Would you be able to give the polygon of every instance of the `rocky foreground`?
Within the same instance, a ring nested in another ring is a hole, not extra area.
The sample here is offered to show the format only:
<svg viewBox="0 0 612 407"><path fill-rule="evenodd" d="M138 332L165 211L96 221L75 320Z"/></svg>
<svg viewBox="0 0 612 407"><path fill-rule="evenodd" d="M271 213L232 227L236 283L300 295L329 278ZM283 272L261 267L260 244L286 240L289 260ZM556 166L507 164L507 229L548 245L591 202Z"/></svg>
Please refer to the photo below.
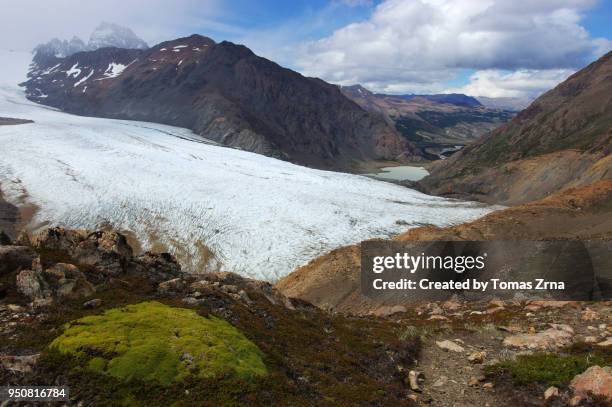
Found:
<svg viewBox="0 0 612 407"><path fill-rule="evenodd" d="M612 399L612 322L611 303L541 302L513 302L467 303L457 300L409 307L399 306L378 309L377 315L351 316L326 312L302 300L287 298L268 283L240 277L231 273L185 274L172 255L154 252L135 256L123 235L111 230L88 232L52 228L31 237L22 234L15 243L3 235L0 251L0 381L7 384L50 384L71 386L71 405L227 405L408 406L415 405L452 406L517 406L609 406Z"/></svg>
<svg viewBox="0 0 612 407"><path fill-rule="evenodd" d="M71 404L78 405L296 405L352 405L411 406L408 372L414 364L419 347L419 338L400 338L397 323L380 319L333 316L303 301L287 299L268 283L243 278L231 273L185 274L172 255L151 253L135 256L123 235L110 230L91 233L53 228L31 237L21 235L14 244L5 235L0 250L0 381L4 384L64 384L70 386Z"/></svg>

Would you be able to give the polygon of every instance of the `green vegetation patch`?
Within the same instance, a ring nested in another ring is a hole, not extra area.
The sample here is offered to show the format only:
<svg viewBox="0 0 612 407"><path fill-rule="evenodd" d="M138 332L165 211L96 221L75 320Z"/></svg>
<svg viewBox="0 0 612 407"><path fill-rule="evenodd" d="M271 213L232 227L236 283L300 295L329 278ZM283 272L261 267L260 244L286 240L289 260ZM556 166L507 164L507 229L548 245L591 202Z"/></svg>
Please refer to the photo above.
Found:
<svg viewBox="0 0 612 407"><path fill-rule="evenodd" d="M156 381L165 385L190 377L208 379L228 374L246 380L267 374L261 351L237 329L224 320L214 317L201 317L194 310L169 306L153 301L108 310L100 315L83 317L66 325L64 332L49 345L50 349L86 360L88 369L124 380L138 379L146 381Z"/></svg>
<svg viewBox="0 0 612 407"><path fill-rule="evenodd" d="M604 358L597 354L575 355L564 355L544 353L538 353L529 355L520 355L513 359L507 359L487 368L487 372L498 375L510 375L514 383L520 385L525 385L531 383L541 383L560 387L565 386L571 381L574 376L583 372L590 367L596 365L605 365L606 362Z"/></svg>

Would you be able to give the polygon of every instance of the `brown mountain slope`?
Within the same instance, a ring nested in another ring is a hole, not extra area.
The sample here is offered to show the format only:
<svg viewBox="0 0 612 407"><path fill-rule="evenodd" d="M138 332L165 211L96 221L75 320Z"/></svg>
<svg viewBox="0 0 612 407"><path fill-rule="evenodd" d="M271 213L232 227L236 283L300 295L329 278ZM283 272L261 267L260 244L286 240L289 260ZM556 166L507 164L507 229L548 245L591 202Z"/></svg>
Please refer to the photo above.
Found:
<svg viewBox="0 0 612 407"><path fill-rule="evenodd" d="M194 36L165 42L146 50L107 48L73 54L65 58L36 57L26 85L29 99L72 113L93 116L157 122L189 128L205 137L229 146L277 157L301 164L316 167L349 170L376 159L402 159L415 153L409 143L381 118L367 112L343 95L337 87L315 78L308 78L256 55L246 47L228 42L216 43L208 37Z"/></svg>
<svg viewBox="0 0 612 407"><path fill-rule="evenodd" d="M538 201L494 212L473 222L446 228L424 227L413 229L397 237L401 241L464 240L534 240L557 239L601 239L612 240L612 180L604 180L588 186L569 189ZM303 299L321 307L343 312L360 314L368 313L387 305L397 305L374 301L361 295L360 284L360 250L358 244L337 249L315 260L279 281L275 286L287 296Z"/></svg>
<svg viewBox="0 0 612 407"><path fill-rule="evenodd" d="M484 201L508 204L518 204L541 198L568 187L587 185L597 180L612 178L612 161L609 156L612 149L612 51L540 97L508 123L493 131L444 162L436 163L431 169L431 175L421 181L420 186L427 192L440 195L469 197Z"/></svg>

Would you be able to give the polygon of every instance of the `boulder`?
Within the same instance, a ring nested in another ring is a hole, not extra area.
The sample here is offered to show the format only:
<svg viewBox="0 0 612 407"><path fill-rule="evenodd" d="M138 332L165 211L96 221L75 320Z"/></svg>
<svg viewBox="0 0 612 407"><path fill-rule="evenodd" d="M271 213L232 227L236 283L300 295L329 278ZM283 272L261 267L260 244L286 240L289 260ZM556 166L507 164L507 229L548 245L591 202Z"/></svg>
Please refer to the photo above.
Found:
<svg viewBox="0 0 612 407"><path fill-rule="evenodd" d="M599 314L595 311L589 308L586 308L581 314L581 320L586 321L594 321L600 319L600 318Z"/></svg>
<svg viewBox="0 0 612 407"><path fill-rule="evenodd" d="M487 379L485 378L487 377L480 375L482 376L475 377L477 376L471 376L467 382L468 386L473 387L479 386L480 382L482 382Z"/></svg>
<svg viewBox="0 0 612 407"><path fill-rule="evenodd" d="M421 392L422 390L420 387L420 383L424 380L422 372L411 370L409 373L408 378L408 382L410 389L417 392Z"/></svg>
<svg viewBox="0 0 612 407"><path fill-rule="evenodd" d="M0 246L0 276L16 271L30 268L33 260L38 256L31 248L23 246Z"/></svg>
<svg viewBox="0 0 612 407"><path fill-rule="evenodd" d="M448 380L449 380L447 376L441 375L437 380L436 379L432 385L432 387L441 387L445 386L448 382Z"/></svg>
<svg viewBox="0 0 612 407"><path fill-rule="evenodd" d="M47 283L43 277L41 272L36 270L22 270L16 277L16 285L19 292L26 297L32 300L47 298L51 296L51 292Z"/></svg>
<svg viewBox="0 0 612 407"><path fill-rule="evenodd" d="M0 356L0 366L5 369L12 372L23 373L30 373L38 361L40 354L35 354L31 355L14 356L6 355Z"/></svg>
<svg viewBox="0 0 612 407"><path fill-rule="evenodd" d="M483 351L479 352L475 352L471 353L468 357L468 361L471 363L475 364L479 364L483 363L485 358L486 358L487 353Z"/></svg>
<svg viewBox="0 0 612 407"><path fill-rule="evenodd" d="M56 227L46 229L34 235L31 239L32 247L41 252L59 252L66 256L72 262L76 264L91 266L104 275L117 275L125 271L128 262L132 256L132 250L124 236L118 232L110 230L98 231L90 233L80 230L72 230Z"/></svg>
<svg viewBox="0 0 612 407"><path fill-rule="evenodd" d="M452 341L448 340L444 340L442 341L436 341L436 345L440 348L447 351L457 352L459 353L464 352L464 348Z"/></svg>
<svg viewBox="0 0 612 407"><path fill-rule="evenodd" d="M559 395L559 390L557 387L553 386L552 386L548 388L547 389L544 393L544 399L547 400L548 400L554 397L558 397Z"/></svg>
<svg viewBox="0 0 612 407"><path fill-rule="evenodd" d="M263 295L270 303L283 305L286 309L295 309L295 308L291 300L281 293L269 283L264 281L255 280L243 277L237 274L229 272L216 272L214 273L210 273L202 274L202 280L208 281L213 285L217 284L221 287L228 285L236 286L238 288L247 291L255 291Z"/></svg>
<svg viewBox="0 0 612 407"><path fill-rule="evenodd" d="M442 315L431 315L428 319L428 320L435 321L447 321L450 319Z"/></svg>
<svg viewBox="0 0 612 407"><path fill-rule="evenodd" d="M462 305L457 299L453 298L446 301L442 304L442 308L447 311L452 312L459 311L462 307Z"/></svg>
<svg viewBox="0 0 612 407"><path fill-rule="evenodd" d="M170 280L169 280L158 284L158 290L162 293L166 293L177 292L182 291L185 287L185 282L180 278L175 278Z"/></svg>
<svg viewBox="0 0 612 407"><path fill-rule="evenodd" d="M584 372L574 377L570 383L570 387L573 391L576 397L583 399L587 398L589 394L603 398L612 402L612 368L610 367L591 366Z"/></svg>
<svg viewBox="0 0 612 407"><path fill-rule="evenodd" d="M56 265L43 271L38 269L21 271L16 278L16 283L18 291L32 301L37 301L37 304L46 304L50 298L65 299L75 299L88 296L95 292L95 288L85 277L76 266L70 264L58 263Z"/></svg>
<svg viewBox="0 0 612 407"><path fill-rule="evenodd" d="M87 265L95 267L100 272L106 275L115 276L120 274L125 271L129 260L132 258L133 252L126 239L123 235L115 231L110 230L108 231L98 231L91 233L75 247L72 253L73 259L79 264Z"/></svg>
<svg viewBox="0 0 612 407"><path fill-rule="evenodd" d="M181 275L181 267L180 265L174 256L168 253L159 253L147 252L133 259L133 271L140 273L145 273L154 280L160 282L175 278Z"/></svg>
<svg viewBox="0 0 612 407"><path fill-rule="evenodd" d="M70 230L59 227L54 227L45 229L35 234L29 239L32 247L39 251L59 251L67 253L71 253L75 246L87 236L85 231Z"/></svg>
<svg viewBox="0 0 612 407"><path fill-rule="evenodd" d="M31 242L29 234L25 231L21 231L18 235L15 241L15 245L32 247Z"/></svg>
<svg viewBox="0 0 612 407"><path fill-rule="evenodd" d="M431 316L432 315L440 315L444 314L444 312L442 308L436 303L431 303L429 306Z"/></svg>
<svg viewBox="0 0 612 407"><path fill-rule="evenodd" d="M52 288L54 295L59 298L75 299L92 295L95 291L95 287L88 281L83 273L75 266L71 264L61 263L57 263L56 265L44 271L43 276L47 282Z"/></svg>
<svg viewBox="0 0 612 407"><path fill-rule="evenodd" d="M534 350L552 350L569 345L573 342L574 332L570 326L563 324L551 324L552 327L542 332L525 334L521 334L509 336L504 339L503 345L507 347L514 348Z"/></svg>
<svg viewBox="0 0 612 407"><path fill-rule="evenodd" d="M101 299L99 299L95 298L97 299L92 299L83 303L83 307L86 308L92 309L100 307L102 304L103 303Z"/></svg>
<svg viewBox="0 0 612 407"><path fill-rule="evenodd" d="M557 309L569 306L577 307L580 304L576 301L569 301L549 300L533 300L529 301L529 305L534 306L546 308L552 308Z"/></svg>
<svg viewBox="0 0 612 407"><path fill-rule="evenodd" d="M497 306L499 307L489 307L485 312L486 314L491 315L501 312L506 310L506 308L502 306Z"/></svg>
<svg viewBox="0 0 612 407"><path fill-rule="evenodd" d="M0 245L11 245L12 243L12 242L9 236L2 230L0 230Z"/></svg>
<svg viewBox="0 0 612 407"><path fill-rule="evenodd" d="M502 300L496 299L490 300L487 306L489 308L494 308L505 307L506 303Z"/></svg>
<svg viewBox="0 0 612 407"><path fill-rule="evenodd" d="M403 313L407 311L406 307L405 307L401 305L396 305L394 306L383 306L379 307L371 312L372 315L380 317L385 317L390 316L394 314L401 313Z"/></svg>

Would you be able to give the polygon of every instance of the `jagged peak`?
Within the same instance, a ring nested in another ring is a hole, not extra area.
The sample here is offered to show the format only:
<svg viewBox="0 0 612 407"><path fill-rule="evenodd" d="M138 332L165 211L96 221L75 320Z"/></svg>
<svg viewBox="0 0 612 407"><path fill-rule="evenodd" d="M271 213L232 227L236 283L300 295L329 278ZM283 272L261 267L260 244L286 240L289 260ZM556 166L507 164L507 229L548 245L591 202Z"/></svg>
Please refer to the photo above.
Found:
<svg viewBox="0 0 612 407"><path fill-rule="evenodd" d="M91 49L96 49L106 47L112 47L134 49L148 49L148 44L140 38L129 28L112 23L106 22L102 22L95 29L90 36L88 46Z"/></svg>

